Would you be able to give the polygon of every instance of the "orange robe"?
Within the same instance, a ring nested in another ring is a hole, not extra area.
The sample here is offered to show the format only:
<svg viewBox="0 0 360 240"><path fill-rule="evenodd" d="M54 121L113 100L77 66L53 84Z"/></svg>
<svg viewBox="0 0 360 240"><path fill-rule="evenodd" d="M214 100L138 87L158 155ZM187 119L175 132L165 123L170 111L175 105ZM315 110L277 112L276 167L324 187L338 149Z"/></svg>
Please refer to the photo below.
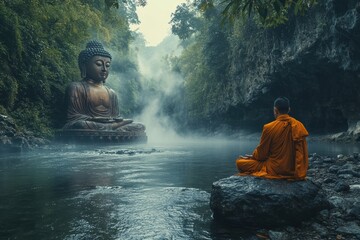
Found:
<svg viewBox="0 0 360 240"><path fill-rule="evenodd" d="M293 179L305 179L308 166L308 152L306 138L309 135L302 123L291 117L287 114L283 114L278 116L276 120L265 125L264 126L260 142L254 151L251 158L240 158L236 160L236 166L241 174L248 174L268 178Z"/></svg>

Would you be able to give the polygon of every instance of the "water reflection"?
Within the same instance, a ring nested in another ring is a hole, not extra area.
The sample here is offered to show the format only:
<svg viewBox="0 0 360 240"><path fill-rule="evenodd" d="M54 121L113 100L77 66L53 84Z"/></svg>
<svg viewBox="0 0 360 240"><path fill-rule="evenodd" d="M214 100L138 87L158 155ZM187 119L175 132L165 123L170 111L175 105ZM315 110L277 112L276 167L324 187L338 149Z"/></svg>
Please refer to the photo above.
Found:
<svg viewBox="0 0 360 240"><path fill-rule="evenodd" d="M68 199L69 203L75 204L74 209L79 209L78 213L71 223L71 234L64 239L72 239L79 236L97 236L103 239L209 239L208 232L197 231L197 224L209 221L209 215L204 213L202 208L208 203L209 193L196 189L174 187L134 189L129 189L118 187L114 188L102 187L97 187L96 189L82 192L74 198ZM85 208L90 209L85 214L81 209Z"/></svg>
<svg viewBox="0 0 360 240"><path fill-rule="evenodd" d="M214 142L208 141L189 142L175 145L104 146L94 147L58 146L40 151L17 154L0 154L0 235L5 239L174 239L245 239L254 235L243 229L229 227L212 221L209 200L212 182L236 173L235 160L239 154L250 153L257 144L257 141L248 141L244 139L237 142L223 141ZM359 152L359 146L351 145L309 143L309 152L331 155Z"/></svg>

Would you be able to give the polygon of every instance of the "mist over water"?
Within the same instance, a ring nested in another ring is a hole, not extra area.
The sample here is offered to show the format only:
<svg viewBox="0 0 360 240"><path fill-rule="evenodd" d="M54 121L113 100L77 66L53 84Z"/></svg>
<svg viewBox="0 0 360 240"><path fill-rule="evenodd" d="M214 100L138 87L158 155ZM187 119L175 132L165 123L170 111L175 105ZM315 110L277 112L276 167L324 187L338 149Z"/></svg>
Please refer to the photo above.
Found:
<svg viewBox="0 0 360 240"><path fill-rule="evenodd" d="M185 137L175 131L176 127L170 117L164 113L163 104L170 96L177 95L184 81L179 74L171 70L168 59L181 53L177 38L170 37L157 47L138 47L137 53L138 69L134 68L112 72L108 83L121 93L133 79L137 79L138 87L142 89L141 96L144 99L141 114L132 117L135 121L144 123L147 129L148 143L138 145L103 145L87 146L65 145L53 146L46 150L17 154L0 154L0 173L2 180L0 187L0 235L8 239L173 239L256 239L255 233L238 227L234 228L218 223L213 220L209 204L213 182L237 173L235 161L239 155L251 154L258 143L260 134L229 139L225 137L201 137L191 136ZM349 154L360 151L360 146L309 142L309 154L316 153L323 155ZM130 96L125 97L129 102L139 100Z"/></svg>
<svg viewBox="0 0 360 240"><path fill-rule="evenodd" d="M222 225L213 221L209 203L212 183L222 178L228 177L236 173L235 160L239 154L250 153L258 142L240 138L235 141L216 139L200 139L166 144L152 143L133 145L92 146L58 145L43 150L24 153L0 154L0 175L2 181L0 185L0 235L6 239L244 239L247 234L254 237L254 233L247 233L242 229ZM359 150L359 146L309 143L310 153L316 152L320 154L335 155Z"/></svg>
<svg viewBox="0 0 360 240"><path fill-rule="evenodd" d="M182 48L179 44L180 42L178 38L174 36L169 36L161 43L156 47L139 47L137 53L138 64L140 73L143 77L141 83L144 90L145 105L141 114L135 118L145 124L149 142L168 143L183 141L184 139L178 135L174 129L174 124L169 117L164 114L162 108L164 99L169 96L174 96L183 83L183 78L179 73L172 71L169 60L172 57L177 56L181 53Z"/></svg>
<svg viewBox="0 0 360 240"><path fill-rule="evenodd" d="M0 203L2 210L0 217L0 236L15 238L50 239L54 238L65 239L212 239L210 230L211 214L209 207L209 190L213 181L219 178L233 173L233 154L238 145L214 146L201 143L197 144L179 144L171 146L156 145L156 151L152 151L154 145L149 144L126 146L92 146L60 145L48 150L20 154L0 155L1 173L3 182L0 186ZM36 228L32 227L36 222Z"/></svg>

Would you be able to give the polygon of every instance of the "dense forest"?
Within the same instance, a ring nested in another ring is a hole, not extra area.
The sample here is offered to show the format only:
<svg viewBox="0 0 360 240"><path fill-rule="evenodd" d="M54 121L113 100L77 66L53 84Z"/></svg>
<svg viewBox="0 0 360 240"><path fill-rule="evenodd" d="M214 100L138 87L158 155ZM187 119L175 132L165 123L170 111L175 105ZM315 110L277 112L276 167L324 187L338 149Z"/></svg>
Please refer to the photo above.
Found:
<svg viewBox="0 0 360 240"><path fill-rule="evenodd" d="M111 77L116 80L108 82L119 94L122 115L133 116L140 113L148 101L144 96L161 95L160 111L156 115L169 117L177 130L184 132L195 129L210 132L222 130L231 132L248 127L260 131L261 125L272 119L271 107L273 99L281 94L292 99L292 113L303 120L307 127L316 132L357 131L358 114L359 56L359 20L360 4L354 0L299 1L285 0L259 1L255 0L228 0L224 1L192 0L178 6L171 19L172 32L179 37L183 52L175 57L169 53L165 60L172 71L182 76L183 81L175 91L164 94L157 85L141 73L138 66L137 51L146 46L142 36L130 30L129 24L139 22L135 8L146 5L146 1L88 0L60 1L52 0L4 1L0 2L0 55L0 114L12 116L22 129L30 130L42 136L49 136L64 123L63 96L67 83L81 79L77 64L77 55L89 39L100 39L114 56ZM142 84L145 78L147 85Z"/></svg>
<svg viewBox="0 0 360 240"><path fill-rule="evenodd" d="M260 132L262 124L272 120L272 101L279 96L286 96L292 100L292 115L302 120L312 133L323 134L343 133L335 136L345 139L360 140L359 89L360 85L359 72L360 2L352 0L328 0L324 1L269 1L263 6L261 1L208 1L204 4L197 5L195 1L179 6L173 15L172 22L172 31L182 39L185 50L181 56L173 59L174 70L180 72L184 77L184 107L182 121L186 126L212 132L223 131L232 132L236 129L252 129ZM179 119L178 114L174 112L174 118Z"/></svg>
<svg viewBox="0 0 360 240"><path fill-rule="evenodd" d="M80 75L77 62L78 53L84 48L87 41L94 39L100 39L111 52L116 56L113 63L113 72L125 72L134 79L123 79L123 91L119 90L119 94L124 101L122 110L127 114L136 109L136 98L138 94L136 63L130 52L129 47L132 37L128 24L137 22L136 7L146 3L139 1L102 1L90 0L58 1L36 0L26 1L16 0L14 1L0 1L0 100L0 114L12 116L20 128L26 129L43 136L52 136L54 129L60 128L64 123L64 111L63 102L65 89L69 82L80 80Z"/></svg>

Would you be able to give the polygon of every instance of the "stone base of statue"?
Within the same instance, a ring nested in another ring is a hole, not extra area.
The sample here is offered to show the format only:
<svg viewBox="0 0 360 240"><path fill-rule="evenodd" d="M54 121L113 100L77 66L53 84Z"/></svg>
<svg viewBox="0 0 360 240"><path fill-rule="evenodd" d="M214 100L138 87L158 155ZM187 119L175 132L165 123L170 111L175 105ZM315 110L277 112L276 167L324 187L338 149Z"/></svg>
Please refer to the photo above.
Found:
<svg viewBox="0 0 360 240"><path fill-rule="evenodd" d="M145 132L139 131L130 132L110 131L86 129L64 129L56 132L56 140L66 143L110 143L108 144L117 143L143 143L147 142L147 136Z"/></svg>

